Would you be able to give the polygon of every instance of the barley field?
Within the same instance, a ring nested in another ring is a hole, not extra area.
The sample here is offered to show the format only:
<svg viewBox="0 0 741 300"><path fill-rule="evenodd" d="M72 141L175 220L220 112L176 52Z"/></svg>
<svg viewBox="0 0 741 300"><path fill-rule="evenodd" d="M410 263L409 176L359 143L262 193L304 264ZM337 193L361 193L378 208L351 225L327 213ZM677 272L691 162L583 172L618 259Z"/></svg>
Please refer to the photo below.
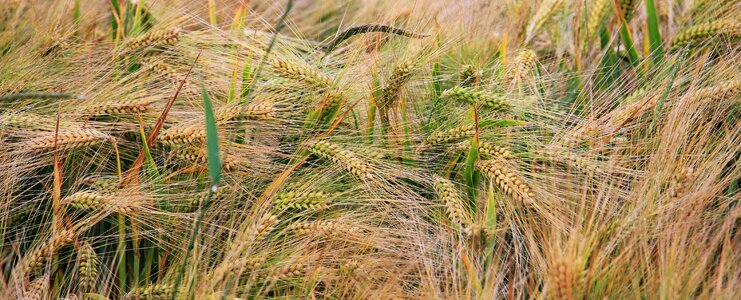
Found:
<svg viewBox="0 0 741 300"><path fill-rule="evenodd" d="M741 293L741 29L741 2L729 0L0 0L0 299L736 299Z"/></svg>

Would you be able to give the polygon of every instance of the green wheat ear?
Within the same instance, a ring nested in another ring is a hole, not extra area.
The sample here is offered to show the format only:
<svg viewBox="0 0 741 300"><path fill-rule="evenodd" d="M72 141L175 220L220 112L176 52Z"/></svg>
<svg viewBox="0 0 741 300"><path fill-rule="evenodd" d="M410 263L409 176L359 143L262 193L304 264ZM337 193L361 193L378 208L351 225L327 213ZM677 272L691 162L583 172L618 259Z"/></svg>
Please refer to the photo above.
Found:
<svg viewBox="0 0 741 300"><path fill-rule="evenodd" d="M490 92L458 86L457 86L443 92L441 97L471 104L477 104L495 111L502 111L504 112L511 111L512 106L506 99L504 95L497 94Z"/></svg>

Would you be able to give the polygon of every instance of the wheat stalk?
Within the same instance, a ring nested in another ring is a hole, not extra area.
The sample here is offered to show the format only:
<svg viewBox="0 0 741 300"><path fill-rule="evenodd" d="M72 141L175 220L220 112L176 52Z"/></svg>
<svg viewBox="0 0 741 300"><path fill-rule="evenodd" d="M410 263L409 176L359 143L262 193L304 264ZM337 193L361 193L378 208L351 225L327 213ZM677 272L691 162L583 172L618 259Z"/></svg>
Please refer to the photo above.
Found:
<svg viewBox="0 0 741 300"><path fill-rule="evenodd" d="M501 95L485 91L477 90L473 88L468 88L457 86L443 92L440 97L453 99L455 100L472 104L478 104L496 111L511 111L512 105L506 101L505 97Z"/></svg>

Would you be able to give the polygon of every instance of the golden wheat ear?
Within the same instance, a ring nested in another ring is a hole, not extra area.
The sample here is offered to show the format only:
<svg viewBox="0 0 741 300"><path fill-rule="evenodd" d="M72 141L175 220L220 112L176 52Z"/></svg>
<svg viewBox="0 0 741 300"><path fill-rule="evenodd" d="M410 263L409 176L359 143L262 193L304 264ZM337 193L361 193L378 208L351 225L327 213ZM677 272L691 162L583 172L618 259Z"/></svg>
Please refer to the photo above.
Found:
<svg viewBox="0 0 741 300"><path fill-rule="evenodd" d="M20 148L22 151L37 152L50 152L56 149L61 150L71 150L78 149L113 140L113 137L100 131L92 129L77 129L75 130L65 130L58 133L48 133L35 137L29 139L20 143Z"/></svg>

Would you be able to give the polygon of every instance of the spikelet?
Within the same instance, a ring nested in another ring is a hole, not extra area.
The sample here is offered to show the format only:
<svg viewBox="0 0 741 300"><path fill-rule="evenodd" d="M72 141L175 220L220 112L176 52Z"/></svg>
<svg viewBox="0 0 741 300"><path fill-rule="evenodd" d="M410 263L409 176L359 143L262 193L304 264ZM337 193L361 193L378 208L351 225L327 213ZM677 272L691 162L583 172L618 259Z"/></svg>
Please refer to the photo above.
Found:
<svg viewBox="0 0 741 300"><path fill-rule="evenodd" d="M48 275L47 275L34 279L28 286L27 285L22 298L24 300L40 300L47 299L47 295L49 291L50 279Z"/></svg>
<svg viewBox="0 0 741 300"><path fill-rule="evenodd" d="M290 64L289 62L281 59L273 59L271 64L275 73L284 78L291 79L307 85L310 87L318 89L326 89L332 87L332 80L327 76L316 70L306 67L298 66Z"/></svg>
<svg viewBox="0 0 741 300"><path fill-rule="evenodd" d="M91 129L80 129L76 130L69 130L59 131L56 140L57 149L62 150L69 150L82 148L112 140L113 137L97 130ZM55 140L55 133L47 133L37 137L21 142L20 149L35 152L46 152L54 150Z"/></svg>
<svg viewBox="0 0 741 300"><path fill-rule="evenodd" d="M309 152L317 156L331 161L341 166L349 172L361 179L371 179L373 176L370 170L371 169L367 162L362 159L355 153L342 148L336 144L323 141L316 141L308 144L307 149Z"/></svg>
<svg viewBox="0 0 741 300"><path fill-rule="evenodd" d="M160 136L159 140L163 143L170 146L189 145L205 143L206 135L204 126L192 125L186 125L178 124L164 131Z"/></svg>
<svg viewBox="0 0 741 300"><path fill-rule="evenodd" d="M486 225L481 222L478 222L464 229L463 233L466 238L470 241L485 241L492 237L493 233Z"/></svg>
<svg viewBox="0 0 741 300"><path fill-rule="evenodd" d="M88 112L94 115L113 115L132 114L143 113L147 111L151 108L151 105L155 100L150 98L148 99L122 100L123 101L112 101L96 105L89 108Z"/></svg>
<svg viewBox="0 0 741 300"><path fill-rule="evenodd" d="M288 226L287 229L301 235L308 235L313 234L335 236L342 234L349 235L356 235L362 232L360 228L352 225L330 220L318 220L314 221L297 222Z"/></svg>
<svg viewBox="0 0 741 300"><path fill-rule="evenodd" d="M220 122L224 122L244 120L263 120L272 118L275 109L272 105L265 103L252 103L243 106L235 105L225 106L216 113L216 119Z"/></svg>
<svg viewBox="0 0 741 300"><path fill-rule="evenodd" d="M671 198L679 198L683 197L686 193L693 180L697 175L693 168L684 168L672 176L671 184L672 186L669 191Z"/></svg>
<svg viewBox="0 0 741 300"><path fill-rule="evenodd" d="M386 83L381 92L380 105L385 108L389 108L394 106L399 96L400 89L408 82L412 75L412 72L415 66L414 61L405 61L398 65Z"/></svg>
<svg viewBox="0 0 741 300"><path fill-rule="evenodd" d="M741 22L730 20L718 20L699 24L690 27L678 33L673 39L671 45L671 50L675 51L691 43L695 44L700 43L704 43L714 38L721 37L738 37L741 33Z"/></svg>
<svg viewBox="0 0 741 300"><path fill-rule="evenodd" d="M98 275L98 268L99 262L98 257L91 245L87 242L83 242L78 250L79 270L79 278L78 285L80 290L84 292L91 292L95 287Z"/></svg>
<svg viewBox="0 0 741 300"><path fill-rule="evenodd" d="M557 261L549 267L547 282L549 294L551 299L565 300L568 299L577 299L583 272L576 267L574 262L562 259Z"/></svg>
<svg viewBox="0 0 741 300"><path fill-rule="evenodd" d="M50 239L39 245L35 249L23 256L15 270L24 278L32 277L38 274L45 266L48 258L52 256L61 248L73 242L75 235L74 231L65 229L60 231L59 233L55 233Z"/></svg>
<svg viewBox="0 0 741 300"><path fill-rule="evenodd" d="M511 111L512 105L505 100L504 96L485 91L476 90L472 88L466 88L457 86L443 92L440 97L453 99L455 100L472 104L478 104L496 111Z"/></svg>
<svg viewBox="0 0 741 300"><path fill-rule="evenodd" d="M438 145L458 141L462 139L469 138L475 134L475 130L474 125L463 125L439 132L436 132L432 134L425 140L425 144L430 145Z"/></svg>
<svg viewBox="0 0 741 300"><path fill-rule="evenodd" d="M492 160L481 160L477 162L476 167L486 176L495 182L496 186L507 195L519 200L529 199L533 197L533 194L529 186L521 179L516 172L503 161L498 159L494 159Z"/></svg>
<svg viewBox="0 0 741 300"><path fill-rule="evenodd" d="M125 41L122 45L122 54L127 54L136 51L151 47L174 45L179 42L181 34L180 28L173 28L151 31L141 36Z"/></svg>
<svg viewBox="0 0 741 300"><path fill-rule="evenodd" d="M471 218L468 211L464 206L464 200L459 194L452 182L438 175L433 175L433 184L436 197L444 203L446 213L451 222L456 225L462 230L471 227Z"/></svg>
<svg viewBox="0 0 741 300"><path fill-rule="evenodd" d="M330 194L322 191L304 192L287 191L280 193L275 196L275 211L283 211L291 209L296 210L320 210L326 208L329 202L328 197Z"/></svg>
<svg viewBox="0 0 741 300"><path fill-rule="evenodd" d="M144 287L136 288L132 290L123 297L123 299L128 300L171 300L174 292L174 286L171 284L157 284Z"/></svg>
<svg viewBox="0 0 741 300"><path fill-rule="evenodd" d="M588 16L587 27L589 38L598 36L598 31L611 11L613 3L613 0L596 0L592 1L588 1L587 4Z"/></svg>

